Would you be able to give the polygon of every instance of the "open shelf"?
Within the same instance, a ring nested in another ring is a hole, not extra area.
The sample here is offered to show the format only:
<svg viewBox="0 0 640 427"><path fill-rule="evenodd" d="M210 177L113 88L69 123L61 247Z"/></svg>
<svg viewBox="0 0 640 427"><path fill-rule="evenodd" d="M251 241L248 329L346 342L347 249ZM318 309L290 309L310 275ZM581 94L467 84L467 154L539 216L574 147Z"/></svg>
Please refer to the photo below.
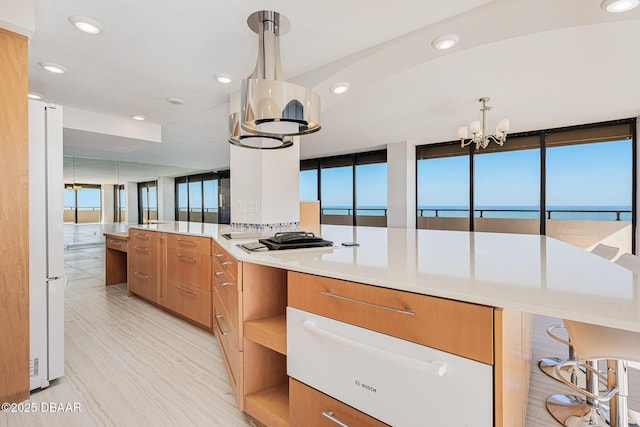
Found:
<svg viewBox="0 0 640 427"><path fill-rule="evenodd" d="M289 399L288 382L279 386L261 391L245 396L245 411L259 422L271 427L289 427Z"/></svg>
<svg viewBox="0 0 640 427"><path fill-rule="evenodd" d="M262 319L246 321L244 323L244 337L248 339L286 356L286 315L281 315Z"/></svg>

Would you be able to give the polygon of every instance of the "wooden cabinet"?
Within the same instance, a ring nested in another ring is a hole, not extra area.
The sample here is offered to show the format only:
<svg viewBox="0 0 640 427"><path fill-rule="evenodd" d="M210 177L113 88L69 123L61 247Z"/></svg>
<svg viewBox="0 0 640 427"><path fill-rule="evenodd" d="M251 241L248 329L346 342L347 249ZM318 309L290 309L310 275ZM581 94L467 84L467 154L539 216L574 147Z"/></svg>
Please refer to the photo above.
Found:
<svg viewBox="0 0 640 427"><path fill-rule="evenodd" d="M289 393L290 397L289 408L289 420L291 426L322 427L336 427L336 425L347 425L350 427L383 427L388 425L310 387L290 377L289 384Z"/></svg>
<svg viewBox="0 0 640 427"><path fill-rule="evenodd" d="M123 283L127 281L127 263L128 233L124 232L116 232L112 233L104 233L105 239L105 286Z"/></svg>
<svg viewBox="0 0 640 427"><path fill-rule="evenodd" d="M238 262L214 242L213 247L213 279L212 283L213 291L213 329L216 336L235 396L239 410L244 410L243 387L243 375L244 371L243 352L242 293L242 263Z"/></svg>
<svg viewBox="0 0 640 427"><path fill-rule="evenodd" d="M211 282L212 272L211 261L211 240L207 238L174 234L168 233L167 238L166 263L166 281L163 285L164 291L164 305L172 311L209 329L212 327L212 305Z"/></svg>
<svg viewBox="0 0 640 427"><path fill-rule="evenodd" d="M166 238L165 233L161 233L153 231L139 230L131 230L129 234L127 269L128 289L130 295L134 294L155 303L162 303L163 296L159 289L163 279L164 255L166 245L164 242Z"/></svg>

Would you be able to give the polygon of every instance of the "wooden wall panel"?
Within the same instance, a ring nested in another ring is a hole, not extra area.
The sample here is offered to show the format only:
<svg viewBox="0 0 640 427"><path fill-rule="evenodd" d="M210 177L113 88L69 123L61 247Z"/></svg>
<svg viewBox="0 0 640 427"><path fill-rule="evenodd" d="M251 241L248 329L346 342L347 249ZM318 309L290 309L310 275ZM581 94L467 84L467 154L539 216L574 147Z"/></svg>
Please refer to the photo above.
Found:
<svg viewBox="0 0 640 427"><path fill-rule="evenodd" d="M0 292L0 402L17 402L29 398L29 300L28 189L28 41L26 37L0 29L0 156L1 160L0 211Z"/></svg>

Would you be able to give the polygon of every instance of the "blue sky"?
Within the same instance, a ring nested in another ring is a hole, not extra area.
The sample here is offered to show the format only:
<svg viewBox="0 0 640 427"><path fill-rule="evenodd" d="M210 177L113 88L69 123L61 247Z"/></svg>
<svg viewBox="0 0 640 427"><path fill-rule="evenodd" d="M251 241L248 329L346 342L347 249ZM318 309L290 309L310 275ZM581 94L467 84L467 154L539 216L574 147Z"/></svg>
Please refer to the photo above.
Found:
<svg viewBox="0 0 640 427"><path fill-rule="evenodd" d="M357 203L359 207L387 206L387 167L386 163L369 164L356 166L356 193L358 197ZM324 207L335 206L352 206L353 185L352 166L321 169L322 189L322 202ZM300 200L318 200L317 193L317 172L313 170L300 172Z"/></svg>
<svg viewBox="0 0 640 427"><path fill-rule="evenodd" d="M631 141L610 142L553 147L547 148L547 173L546 194L548 206L631 206ZM536 149L475 155L475 206L539 206L539 173L540 151ZM469 160L466 156L418 161L418 206L468 206L469 191L468 182Z"/></svg>

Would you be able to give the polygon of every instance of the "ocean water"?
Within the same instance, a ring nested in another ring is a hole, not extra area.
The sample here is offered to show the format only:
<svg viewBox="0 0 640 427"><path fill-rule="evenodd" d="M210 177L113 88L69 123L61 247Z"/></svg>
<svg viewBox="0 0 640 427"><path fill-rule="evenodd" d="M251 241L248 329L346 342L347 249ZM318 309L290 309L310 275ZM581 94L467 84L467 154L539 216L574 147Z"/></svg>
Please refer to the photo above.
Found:
<svg viewBox="0 0 640 427"><path fill-rule="evenodd" d="M593 220L614 221L618 220L625 221L631 221L631 206L551 206L547 207L546 217L555 220ZM534 206L476 206L475 217L492 218L527 219L539 219L539 208ZM460 206L419 206L417 210L418 216L429 217L437 217L464 218L469 217L469 208ZM386 206L358 206L356 215L381 216L386 215ZM328 215L353 215L353 209L345 206L322 206L323 214Z"/></svg>

